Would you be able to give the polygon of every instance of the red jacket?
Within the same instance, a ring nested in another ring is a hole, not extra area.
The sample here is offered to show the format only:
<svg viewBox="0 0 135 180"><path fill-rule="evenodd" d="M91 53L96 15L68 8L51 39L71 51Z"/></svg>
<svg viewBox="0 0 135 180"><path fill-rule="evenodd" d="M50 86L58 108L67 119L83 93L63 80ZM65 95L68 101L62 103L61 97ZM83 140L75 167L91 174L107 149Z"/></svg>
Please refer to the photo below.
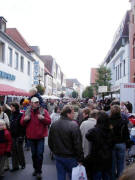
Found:
<svg viewBox="0 0 135 180"><path fill-rule="evenodd" d="M10 132L6 129L4 131L4 136L5 142L0 142L0 155L4 155L6 152L10 152L11 150L12 144L12 140Z"/></svg>
<svg viewBox="0 0 135 180"><path fill-rule="evenodd" d="M28 139L40 139L45 137L48 136L48 126L51 122L51 121L48 111L44 109L44 118L43 120L39 120L38 118L39 110L37 110L34 112L32 108L31 110L31 117L30 121L26 122L24 121L25 113L24 114L21 119L21 125L26 126L26 135Z"/></svg>

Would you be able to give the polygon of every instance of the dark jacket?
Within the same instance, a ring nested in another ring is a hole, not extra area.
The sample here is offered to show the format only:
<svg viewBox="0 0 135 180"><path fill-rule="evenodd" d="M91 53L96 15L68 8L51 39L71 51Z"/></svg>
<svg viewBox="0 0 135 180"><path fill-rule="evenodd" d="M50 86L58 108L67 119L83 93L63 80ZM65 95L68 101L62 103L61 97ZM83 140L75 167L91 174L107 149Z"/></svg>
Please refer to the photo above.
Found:
<svg viewBox="0 0 135 180"><path fill-rule="evenodd" d="M23 114L18 111L11 113L10 120L10 130L12 137L16 138L22 136L26 135L25 134L25 128L21 126L20 121Z"/></svg>
<svg viewBox="0 0 135 180"><path fill-rule="evenodd" d="M39 102L40 106L46 109L47 109L47 105L44 103L43 99L39 93L34 94L36 95L30 97L29 99L30 101L33 97L37 97L39 100Z"/></svg>
<svg viewBox="0 0 135 180"><path fill-rule="evenodd" d="M92 144L92 146L90 154L86 157L85 162L88 167L91 167L91 170L94 171L106 171L110 169L111 169L112 163L112 150L113 146L112 141L112 134L110 129L98 127L96 127L88 131L88 133L86 135L87 140L91 142Z"/></svg>
<svg viewBox="0 0 135 180"><path fill-rule="evenodd" d="M79 127L76 122L73 121L67 118L61 117L59 120L53 123L50 129L48 142L51 150L54 154L60 156L60 157L71 158L76 158L78 162L82 162L83 158L83 154L82 143L81 133Z"/></svg>
<svg viewBox="0 0 135 180"><path fill-rule="evenodd" d="M111 117L110 121L112 125L113 129L113 140L114 144L126 143L127 144L130 138L129 136L128 123L127 121L123 121L122 117L116 116L111 116L110 119Z"/></svg>

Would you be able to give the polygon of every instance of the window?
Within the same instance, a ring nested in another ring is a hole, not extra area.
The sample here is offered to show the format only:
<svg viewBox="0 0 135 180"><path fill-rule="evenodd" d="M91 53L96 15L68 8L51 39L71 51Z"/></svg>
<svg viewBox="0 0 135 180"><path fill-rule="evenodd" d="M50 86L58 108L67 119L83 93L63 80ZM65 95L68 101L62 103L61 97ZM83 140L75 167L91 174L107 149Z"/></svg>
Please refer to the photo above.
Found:
<svg viewBox="0 0 135 180"><path fill-rule="evenodd" d="M18 53L15 53L15 69L18 70L19 62L19 57Z"/></svg>
<svg viewBox="0 0 135 180"><path fill-rule="evenodd" d="M12 49L10 48L8 48L8 65L12 67Z"/></svg>
<svg viewBox="0 0 135 180"><path fill-rule="evenodd" d="M122 63L120 63L120 80L122 77L122 72L121 74L122 70Z"/></svg>
<svg viewBox="0 0 135 180"><path fill-rule="evenodd" d="M30 62L28 60L28 67L27 72L29 76L30 74Z"/></svg>
<svg viewBox="0 0 135 180"><path fill-rule="evenodd" d="M117 65L116 67L116 81L117 79Z"/></svg>
<svg viewBox="0 0 135 180"><path fill-rule="evenodd" d="M119 64L118 66L118 81L119 79Z"/></svg>
<svg viewBox="0 0 135 180"><path fill-rule="evenodd" d="M125 70L125 59L123 62L123 75L125 76L126 75Z"/></svg>
<svg viewBox="0 0 135 180"><path fill-rule="evenodd" d="M24 57L21 56L21 60L20 67L21 72L24 72Z"/></svg>
<svg viewBox="0 0 135 180"><path fill-rule="evenodd" d="M0 42L0 62L4 62L5 60L5 44L2 42Z"/></svg>

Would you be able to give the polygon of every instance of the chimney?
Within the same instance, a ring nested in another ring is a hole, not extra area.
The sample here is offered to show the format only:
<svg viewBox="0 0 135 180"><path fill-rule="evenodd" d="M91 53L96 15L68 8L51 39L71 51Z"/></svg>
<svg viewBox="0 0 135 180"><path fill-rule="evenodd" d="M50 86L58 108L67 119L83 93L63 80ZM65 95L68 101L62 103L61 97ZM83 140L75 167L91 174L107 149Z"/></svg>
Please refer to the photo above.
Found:
<svg viewBox="0 0 135 180"><path fill-rule="evenodd" d="M39 56L40 54L40 48L37 46L30 46Z"/></svg>
<svg viewBox="0 0 135 180"><path fill-rule="evenodd" d="M6 32L6 22L7 22L5 18L4 20L4 17L0 16L0 31L5 32Z"/></svg>

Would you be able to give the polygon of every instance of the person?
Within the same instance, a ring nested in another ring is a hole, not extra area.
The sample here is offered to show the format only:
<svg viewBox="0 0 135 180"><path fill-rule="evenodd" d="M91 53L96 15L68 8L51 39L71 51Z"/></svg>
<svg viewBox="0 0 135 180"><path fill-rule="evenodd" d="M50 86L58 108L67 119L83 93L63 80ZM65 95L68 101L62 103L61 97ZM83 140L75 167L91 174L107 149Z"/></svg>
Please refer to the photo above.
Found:
<svg viewBox="0 0 135 180"><path fill-rule="evenodd" d="M11 172L13 172L19 170L19 165L20 165L22 170L23 169L25 168L25 159L24 155L23 146L25 131L23 127L21 126L20 121L23 114L20 112L20 108L18 103L14 102L12 102L11 105L11 110L12 114L11 112L10 123L10 130L12 138L13 145L12 146L12 155L11 153L12 161L12 167Z"/></svg>
<svg viewBox="0 0 135 180"><path fill-rule="evenodd" d="M11 108L6 104L2 105L4 106L0 106L0 119L4 121L5 121L5 123L8 130L10 128L10 124L9 120L11 113ZM7 171L9 170L9 161L7 156L5 160L4 170Z"/></svg>
<svg viewBox="0 0 135 180"><path fill-rule="evenodd" d="M56 105L55 106L55 102L52 98L48 104L47 109L48 107L48 111L50 115L53 113Z"/></svg>
<svg viewBox="0 0 135 180"><path fill-rule="evenodd" d="M4 104L2 107L3 112L6 113L6 114L10 120L11 110L11 109L9 105L8 104Z"/></svg>
<svg viewBox="0 0 135 180"><path fill-rule="evenodd" d="M39 100L39 102L40 106L46 109L47 109L47 107L43 100L43 99L39 93L38 92L37 88L36 87L32 87L34 88L31 88L29 92L30 94L29 100L30 102L33 97L37 97Z"/></svg>
<svg viewBox="0 0 135 180"><path fill-rule="evenodd" d="M10 126L9 118L8 118L7 114L3 111L3 107L1 105L0 108L0 120L6 121L5 122L8 129Z"/></svg>
<svg viewBox="0 0 135 180"><path fill-rule="evenodd" d="M26 127L26 134L27 138L29 141L31 149L32 155L33 166L34 170L33 175L37 177L37 179L41 179L43 159L44 147L44 138L48 136L48 125L50 125L51 121L48 111L45 108L44 110L44 114L40 114L40 109L39 100L37 97L33 97L31 100L31 105L30 115L25 114L23 115L21 120L21 124Z"/></svg>
<svg viewBox="0 0 135 180"><path fill-rule="evenodd" d="M81 133L79 127L76 122L73 121L74 117L74 110L72 106L68 105L65 105L61 113L61 118L53 123L50 129L48 141L49 146L55 157L56 162L57 176L58 180L66 180L66 174L68 173L70 180L71 180L71 178L72 168L77 166L77 165L82 163L84 157L83 156L82 142Z"/></svg>
<svg viewBox="0 0 135 180"><path fill-rule="evenodd" d="M53 112L50 117L51 117L51 123L53 123L59 119L60 117L60 109L57 105L54 110L54 114Z"/></svg>
<svg viewBox="0 0 135 180"><path fill-rule="evenodd" d="M88 131L86 135L87 140L92 143L91 150L89 154L85 159L85 164L88 170L89 167L89 170L92 175L92 179L95 180L110 180L110 172L112 164L112 135L111 131L109 127L109 118L107 114L102 110L97 113L97 121L96 126Z"/></svg>
<svg viewBox="0 0 135 180"><path fill-rule="evenodd" d="M121 176L119 180L134 180L135 178L135 163L133 164L124 170L124 171Z"/></svg>
<svg viewBox="0 0 135 180"><path fill-rule="evenodd" d="M12 140L10 132L7 130L5 121L1 120L0 121L0 180L4 175L4 168L6 157L9 157L10 155L12 143Z"/></svg>
<svg viewBox="0 0 135 180"><path fill-rule="evenodd" d="M123 121L121 115L120 106L116 105L112 105L114 106L111 106L111 112L110 116L111 128L113 132L113 139L114 147L112 153L113 157L112 166L112 180L116 180L114 179L119 178L122 173L124 169L125 159L126 148L126 144L129 140L129 133L127 121Z"/></svg>
<svg viewBox="0 0 135 180"><path fill-rule="evenodd" d="M84 108L82 112L83 118L81 123L88 120L90 115L90 111L89 108Z"/></svg>
<svg viewBox="0 0 135 180"><path fill-rule="evenodd" d="M90 151L90 144L88 140L87 140L85 136L86 136L86 134L88 131L89 130L93 128L94 128L94 127L96 124L96 118L98 111L99 110L94 109L96 110L92 110L90 114L90 118L89 118L85 121L83 121L80 127L82 138L82 143L84 155L85 158L89 153ZM85 111L86 110L88 109L84 109L84 113Z"/></svg>

